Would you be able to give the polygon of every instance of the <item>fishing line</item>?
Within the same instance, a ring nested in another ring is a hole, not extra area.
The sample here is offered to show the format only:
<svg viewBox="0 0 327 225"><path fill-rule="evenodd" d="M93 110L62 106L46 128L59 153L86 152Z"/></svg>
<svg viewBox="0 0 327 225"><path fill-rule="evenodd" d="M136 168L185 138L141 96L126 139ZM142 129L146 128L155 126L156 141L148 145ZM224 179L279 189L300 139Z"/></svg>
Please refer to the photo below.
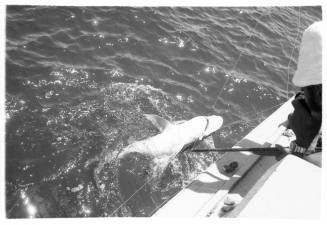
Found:
<svg viewBox="0 0 327 225"><path fill-rule="evenodd" d="M161 203L153 210L152 210L150 214L151 216L160 208L172 198L171 196L170 198L168 198ZM179 192L181 191L179 190L175 192L175 195Z"/></svg>
<svg viewBox="0 0 327 225"><path fill-rule="evenodd" d="M260 114L273 109L278 107L284 104L284 102L280 103L271 107L265 109L261 111L256 112L256 114ZM246 121L245 119L241 119L239 120L233 121L225 125L220 128L221 129L225 127L227 127L231 124L239 122ZM253 118L255 119L251 119L246 122L252 122L256 120L258 120L258 118ZM245 116L251 113L252 115L253 111L250 111L242 115Z"/></svg>
<svg viewBox="0 0 327 225"><path fill-rule="evenodd" d="M135 194L136 194L141 190L155 178L157 177L153 177L151 178L147 181L139 188L129 197L122 203L119 206L119 207L114 210L110 215L111 218L113 214L114 214L123 206L135 196ZM177 153L171 156L168 161L169 162L177 156L180 152L177 152ZM198 144L200 140L196 140L192 146L192 148ZM167 167L169 164L162 170L164 171ZM153 214L153 211L152 212Z"/></svg>
<svg viewBox="0 0 327 225"><path fill-rule="evenodd" d="M298 15L298 30L296 38L294 39L293 46L290 59L288 64L287 79L287 87L286 85L287 91L287 100L289 96L289 83L290 71L289 73L290 69L290 65L293 57L294 49L295 51L296 42L299 36L300 32L300 23L301 13L300 9L301 9L299 6Z"/></svg>
<svg viewBox="0 0 327 225"><path fill-rule="evenodd" d="M299 6L298 15L298 30L296 38L294 40L290 59L287 68L288 68L287 75L287 85L286 89L287 95L286 101L288 100L289 96L290 70L290 66L293 56L296 44L296 42L299 36L300 32L300 29L301 9ZM215 101L213 105L213 107L215 106L220 96L224 89L224 88L228 81L228 79L226 79L226 80L223 85L223 86L219 92ZM263 111L256 112L256 114L265 112L282 105L283 104L284 104L283 102L272 107L262 110ZM241 51L240 54L235 62L235 63L232 69L233 70L235 69L243 53ZM262 15L257 22L253 29L256 29L257 25L259 21L263 16L268 15L271 19L271 11L269 11L269 13ZM244 119L240 119L242 120L234 121L232 122L223 126L222 128L226 127L231 124L237 122L244 121ZM247 46L253 35L251 35L246 44L245 47ZM251 113L253 113L253 111L250 111L242 115L245 116ZM254 119L247 122L252 122L258 119ZM281 47L284 49L282 45Z"/></svg>
<svg viewBox="0 0 327 225"><path fill-rule="evenodd" d="M301 13L301 9L299 6L298 15L298 30L296 38L294 40L291 55L287 68L288 68L287 73L287 80L286 91L287 95L286 102L288 101L289 95L290 71L289 73L290 69L291 60L294 58L293 55L295 48L296 42L299 36L300 32L300 25ZM282 105L284 104L284 102L279 104L264 110L263 110L260 112L259 113L263 113L264 112L272 109ZM227 78L222 88L219 93L218 92L217 98L213 106L214 107L218 99L218 98L222 92L224 87L226 84L228 80ZM244 121L244 119L242 120L234 121L222 127L223 128L233 123ZM237 62L235 64L233 68L234 70L242 54L242 51L241 53L236 61ZM246 115L253 112L252 111L250 111L246 113L244 114ZM258 119L256 118L247 122L251 122ZM270 19L271 18L271 14L269 14ZM257 23L254 28L255 29L257 25ZM282 45L282 49L284 49ZM258 114L258 113L257 111L256 114Z"/></svg>
<svg viewBox="0 0 327 225"><path fill-rule="evenodd" d="M153 210L152 210L150 214L151 216L160 208L173 197L169 197L171 198L168 198L161 203ZM197 146L197 145L200 141L201 140L197 140L197 141L193 143L191 149ZM194 180L201 172L197 173L196 172L195 176L190 179L190 180ZM175 195L182 190L186 188L184 186L182 189L177 191L175 194ZM180 154L178 153L174 156L175 158L177 154ZM191 152L190 150L189 152Z"/></svg>
<svg viewBox="0 0 327 225"><path fill-rule="evenodd" d="M223 91L226 84L227 84L228 80L228 78L227 78L224 83L216 98L216 99L212 107L215 107L216 103L217 103L218 99ZM235 71L234 70L236 67L243 53L241 50L240 53L231 70L231 71ZM259 19L257 21L253 29L254 30L255 30L258 24L262 17L267 15L271 13L269 9L268 13L261 15ZM245 45L243 46L246 47L248 45L253 35L253 31L251 35L248 39Z"/></svg>
<svg viewBox="0 0 327 225"><path fill-rule="evenodd" d="M113 211L110 215L110 217L114 214L123 206L129 201L141 190L155 178L154 176L147 181L140 187L130 196ZM287 94L287 98L288 100L289 88L288 84L289 82L289 68L294 51L295 47L295 43L298 38L300 31L300 8L299 6L298 27L298 33L294 41L292 52L291 54L291 58L288 64L288 73ZM213 105L214 108L216 104L228 81L229 81L227 78L219 92ZM158 209L172 198L167 198L167 199L158 205L151 213L151 216ZM265 112L284 104L284 102L263 110L259 112L256 112L256 114ZM243 53L242 51L241 51L233 66L231 71L233 71L236 67ZM253 29L254 30L255 30L260 20L263 16L270 15L271 11L269 9L268 13L262 15L257 21ZM253 37L253 33L248 39L244 47L246 47L249 43L250 42L252 37ZM177 153L170 157L169 160L170 161L176 157L179 153L178 151ZM248 112L243 115L247 115L254 112L252 110ZM228 124L222 127L226 127L229 125L236 122L232 121L234 122ZM194 145L195 146L201 140L197 140ZM250 122L255 120L258 118L251 120L250 121ZM244 119L242 120L237 120L240 121L244 121ZM199 175L198 173L195 177Z"/></svg>
<svg viewBox="0 0 327 225"><path fill-rule="evenodd" d="M146 182L139 188L127 199L121 204L120 204L118 208L115 209L110 215L111 218L114 213L115 213L124 205L138 192L145 187L146 183L147 184L155 178L153 176L151 179Z"/></svg>
<svg viewBox="0 0 327 225"><path fill-rule="evenodd" d="M287 87L287 96L286 101L288 100L289 96L289 72L291 60L292 60L296 42L300 33L300 18L301 14L299 6L298 17L298 33L294 41L290 60L288 64L288 68ZM257 114L260 114L278 107L284 104L286 102L283 102L268 108L262 110L258 112L254 112ZM218 94L216 99L213 105L214 108L216 104L218 100L218 99L223 91L225 86L229 80L227 78ZM232 71L235 69L243 53L241 51L232 69ZM172 198L169 198L164 201L157 207L153 210L151 214L153 213L168 201ZM255 30L257 26L260 19L265 15L269 15L270 19L271 17L271 11L269 11L269 13L262 15L257 22L253 29ZM237 122L244 121L244 118L240 120L231 122L232 123L227 124L221 128L227 127L231 124ZM253 35L251 35L247 41L245 45L245 47L247 46L251 39ZM252 115L253 111L254 110L251 110L242 115L245 116L251 113ZM257 118L255 118L247 122L251 122L257 120ZM201 172L196 174L194 178L200 174Z"/></svg>
<svg viewBox="0 0 327 225"><path fill-rule="evenodd" d="M127 199L117 208L110 214L110 217L114 214L129 201L140 191L156 177L152 177L140 187ZM156 211L163 205L172 198L167 198L166 200L161 203L150 213L151 215ZM281 105L285 103L280 103L280 104L273 106L267 109L265 109L256 113L262 113L266 111L268 111ZM176 157L179 153L178 151L177 153L170 157L169 160L170 161ZM197 140L193 145L192 147L196 146L199 142L201 140ZM193 179L198 176L201 172L200 173L196 173ZM246 113L244 114L246 115L254 112L250 111ZM242 120L235 121L231 122L234 123L240 121L244 121L244 119ZM226 127L231 124L231 123L221 127ZM253 121L256 120L255 118ZM250 122L252 121L251 119Z"/></svg>
<svg viewBox="0 0 327 225"><path fill-rule="evenodd" d="M152 215L167 202L172 198L167 198L167 199L157 206L150 214ZM267 109L263 110L259 112L256 113L264 113L262 112L268 111L279 106L283 105L284 103L284 102L277 105L271 107ZM202 171L199 171L201 172L195 174L191 180L194 180L198 175L202 173ZM238 122L243 121L245 120L239 120L237 121L233 121L232 123ZM250 114L248 113L252 113L252 111L248 111L250 112L245 113L245 115ZM227 127L230 124L232 124L230 123L226 125L221 128ZM221 155L218 160L222 157ZM186 188L182 188L182 190L184 189ZM253 120L248 121L250 122ZM180 191L175 192L177 193ZM193 145L196 146L196 145L197 144ZM255 118L254 120L256 120Z"/></svg>

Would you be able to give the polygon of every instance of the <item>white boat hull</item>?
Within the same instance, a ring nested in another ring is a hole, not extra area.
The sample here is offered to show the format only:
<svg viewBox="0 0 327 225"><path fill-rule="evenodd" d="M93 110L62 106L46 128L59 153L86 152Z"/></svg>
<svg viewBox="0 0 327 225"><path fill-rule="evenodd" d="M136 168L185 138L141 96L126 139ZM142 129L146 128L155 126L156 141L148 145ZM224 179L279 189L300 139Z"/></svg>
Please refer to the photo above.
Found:
<svg viewBox="0 0 327 225"><path fill-rule="evenodd" d="M319 209L320 205L319 201L321 193L320 186L320 168L299 158L291 155L286 157L282 160L278 162L273 156L260 156L247 152L228 152L218 161L210 166L206 171L202 173L192 182L169 201L152 216L158 217L206 217L210 216L229 217L252 217L289 218L293 216L297 219L303 217L315 218L319 217L320 210ZM273 146L281 137L286 127L280 126L287 118L288 114L294 111L290 99L234 146L235 148L264 147ZM295 202L296 197L301 198L304 191L302 188L304 186L310 196L314 192L314 197L304 199L310 202L310 208L304 201L301 208L299 203ZM236 171L231 174L225 174L222 169L224 165L228 164L233 161L237 161L239 165ZM224 201L227 197L232 198L236 204L234 209L226 213L221 210L224 205ZM281 210L277 210L279 203L288 209L288 213L283 213L281 206ZM311 177L308 183L306 178L301 180L301 177ZM279 191L284 190L283 193L276 194L275 189ZM295 173L293 177L288 177L293 173ZM263 200L270 199L268 203ZM297 174L303 174L300 178ZM260 207L258 211L255 206ZM297 203L297 207L292 206Z"/></svg>

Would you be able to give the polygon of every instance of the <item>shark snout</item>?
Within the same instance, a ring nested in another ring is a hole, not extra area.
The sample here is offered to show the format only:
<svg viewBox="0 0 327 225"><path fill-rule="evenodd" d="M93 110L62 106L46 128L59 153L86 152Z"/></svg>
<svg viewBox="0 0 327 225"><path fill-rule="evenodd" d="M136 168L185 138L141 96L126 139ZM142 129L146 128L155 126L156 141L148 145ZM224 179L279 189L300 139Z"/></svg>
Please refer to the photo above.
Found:
<svg viewBox="0 0 327 225"><path fill-rule="evenodd" d="M204 135L207 136L218 130L222 125L223 123L223 118L220 116L212 115L214 116L209 116L205 117L207 118L207 124L206 128L204 132Z"/></svg>

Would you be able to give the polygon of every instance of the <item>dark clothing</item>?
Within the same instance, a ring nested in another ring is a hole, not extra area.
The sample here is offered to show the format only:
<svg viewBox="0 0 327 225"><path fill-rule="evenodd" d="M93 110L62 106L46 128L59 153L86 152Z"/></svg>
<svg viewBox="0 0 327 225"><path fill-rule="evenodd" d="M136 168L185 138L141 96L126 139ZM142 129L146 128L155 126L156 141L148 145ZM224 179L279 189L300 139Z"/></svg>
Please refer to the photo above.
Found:
<svg viewBox="0 0 327 225"><path fill-rule="evenodd" d="M319 132L321 127L322 119L322 112L316 111L311 109L308 105L305 100L304 94L305 93L301 92L296 95L294 100L291 102L294 108L294 112L288 116L288 128L292 129L296 136L296 144L304 148L308 148L315 137Z"/></svg>

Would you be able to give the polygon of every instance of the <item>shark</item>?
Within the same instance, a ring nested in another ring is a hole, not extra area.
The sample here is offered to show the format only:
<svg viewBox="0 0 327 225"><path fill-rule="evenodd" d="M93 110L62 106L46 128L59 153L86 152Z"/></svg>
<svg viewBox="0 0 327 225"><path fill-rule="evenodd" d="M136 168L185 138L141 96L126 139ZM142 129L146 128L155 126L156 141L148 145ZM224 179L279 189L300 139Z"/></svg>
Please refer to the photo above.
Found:
<svg viewBox="0 0 327 225"><path fill-rule="evenodd" d="M143 216L152 214L153 209L157 207L156 198L160 198L163 190L167 182L171 176L171 172L168 168L169 163L174 161L174 157L178 155L180 152L187 151L195 147L208 148L215 148L212 135L216 131L223 125L223 117L214 115L210 116L198 116L189 120L177 121L169 121L157 115L151 114L144 114L145 118L152 122L153 125L158 128L159 134L128 144L117 156L119 164L118 170L119 172L118 176L120 191L125 198L134 215Z"/></svg>
<svg viewBox="0 0 327 225"><path fill-rule="evenodd" d="M198 116L186 121L186 120L174 122L171 122L159 116L152 114L144 114L145 118L152 122L153 125L159 129L159 134L140 141L137 141L125 147L118 156L118 159L122 159L132 153L138 153L153 157L157 164L164 165L164 161L180 152L184 149L201 141L215 132L223 125L223 117L215 115L209 116Z"/></svg>

